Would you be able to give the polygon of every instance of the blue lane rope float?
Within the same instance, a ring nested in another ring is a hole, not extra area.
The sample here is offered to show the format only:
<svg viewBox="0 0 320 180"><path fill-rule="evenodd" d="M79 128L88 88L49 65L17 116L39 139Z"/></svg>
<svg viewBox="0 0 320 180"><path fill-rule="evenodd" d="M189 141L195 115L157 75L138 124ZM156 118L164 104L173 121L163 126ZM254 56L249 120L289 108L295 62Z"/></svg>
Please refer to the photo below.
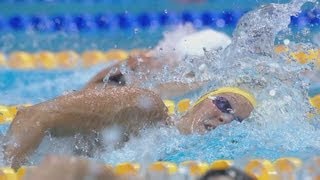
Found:
<svg viewBox="0 0 320 180"><path fill-rule="evenodd" d="M27 29L31 29L37 31L43 32L50 31L48 32L63 31L93 31L113 29L120 29L124 30L136 28L148 28L156 26L163 26L182 23L192 23L198 27L205 26L221 28L226 27L235 27L240 18L246 11L231 11L216 12L206 11L200 12L184 11L179 13L167 12L161 12L155 13L143 12L139 14L122 13L116 14L98 13L100 14L86 14L62 15L64 14L47 16L48 15L16 15L8 17L0 17L0 30L6 30L23 31ZM311 26L319 25L320 21L320 9L313 9L315 10L305 11L301 13L296 17L291 18L292 23L290 24L294 27L302 28L307 26Z"/></svg>

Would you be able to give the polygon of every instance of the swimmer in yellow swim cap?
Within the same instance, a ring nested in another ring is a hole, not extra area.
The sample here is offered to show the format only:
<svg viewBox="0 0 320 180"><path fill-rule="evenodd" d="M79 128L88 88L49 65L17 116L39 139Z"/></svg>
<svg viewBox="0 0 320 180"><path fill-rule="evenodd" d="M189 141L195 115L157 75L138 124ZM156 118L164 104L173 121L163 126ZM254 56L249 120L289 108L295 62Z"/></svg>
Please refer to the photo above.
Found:
<svg viewBox="0 0 320 180"><path fill-rule="evenodd" d="M4 149L5 159L10 166L17 168L24 164L28 157L40 144L46 133L50 133L54 136L62 137L65 136L73 136L76 134L80 134L87 138L86 141L95 141L101 131L115 125L122 127L123 131L123 143L131 136L138 134L140 129L148 127L152 127L159 123L162 124L170 124L173 122L167 112L167 109L159 95L149 90L136 87L118 87L112 86L101 89L91 88L61 96L55 99L38 104L19 110L8 131L4 145ZM234 120L242 121L249 116L255 104L254 98L247 92L239 88L225 87L209 93L202 97L177 123L174 123L183 134L194 133L204 133L220 125L228 123ZM84 155L91 156L86 151ZM95 146L91 148L99 148L99 146Z"/></svg>
<svg viewBox="0 0 320 180"><path fill-rule="evenodd" d="M229 123L234 120L241 122L248 117L253 110L256 103L254 96L248 92L239 88L231 87L224 87L208 93L200 98L190 110L182 117L177 126L180 132L187 133L204 133L213 129L220 125Z"/></svg>

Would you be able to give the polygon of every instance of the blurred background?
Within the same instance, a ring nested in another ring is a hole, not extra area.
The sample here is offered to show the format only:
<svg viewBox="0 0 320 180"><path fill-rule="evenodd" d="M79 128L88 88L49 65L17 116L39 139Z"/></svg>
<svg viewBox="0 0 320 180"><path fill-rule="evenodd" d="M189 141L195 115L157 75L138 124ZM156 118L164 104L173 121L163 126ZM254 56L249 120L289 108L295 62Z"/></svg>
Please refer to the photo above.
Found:
<svg viewBox="0 0 320 180"><path fill-rule="evenodd" d="M283 3L290 2L288 0L183 0L0 0L0 52L8 53L12 51L22 50L23 51L34 52L42 50L57 51L69 49L79 52L92 49L107 50L111 48L128 49L154 46L159 39L161 39L163 32L173 25L189 22L198 28L203 28L208 27L231 34L241 16L248 11L264 4L275 2ZM292 17L292 26L300 29L307 28L307 31L313 31L314 36L319 29L319 10L314 8L312 9L305 7L304 12L297 17ZM317 39L313 37L309 38Z"/></svg>

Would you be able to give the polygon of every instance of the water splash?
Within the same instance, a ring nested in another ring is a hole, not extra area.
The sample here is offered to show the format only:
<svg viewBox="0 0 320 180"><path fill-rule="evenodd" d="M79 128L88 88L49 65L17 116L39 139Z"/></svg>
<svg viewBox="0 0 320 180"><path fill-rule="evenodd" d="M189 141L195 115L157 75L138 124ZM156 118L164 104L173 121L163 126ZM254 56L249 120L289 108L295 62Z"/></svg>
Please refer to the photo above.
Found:
<svg viewBox="0 0 320 180"><path fill-rule="evenodd" d="M305 3L310 2L315 2L315 0L295 0L290 3L286 4L277 4L273 3L268 5L263 6L256 10L250 12L246 14L242 17L237 25L236 29L233 34L233 44L229 47L229 51L227 51L226 56L233 57L233 58L246 56L249 54L258 54L266 56L273 56L274 52L274 43L276 36L279 32L287 29L289 24L290 24L291 16L297 16L301 12L301 8Z"/></svg>
<svg viewBox="0 0 320 180"><path fill-rule="evenodd" d="M289 62L273 54L274 41L278 32L287 29L290 22L290 16L298 14L303 3L315 1L301 1L295 0L288 4L271 4L250 12L242 18L234 33L232 44L227 48L208 52L204 52L204 56L186 56L178 67L173 70L168 67L164 67L162 72L153 75L153 79L145 84L147 88L159 83L174 81L190 83L197 81L208 81L208 85L188 97L195 100L207 91L224 86L237 86L251 91L259 102L257 107L250 118L242 123L235 122L222 126L203 136L197 135L181 136L176 129L167 128L149 129L142 131L140 136L133 138L121 148L112 148L105 152L96 156L97 159L102 159L106 162L115 164L124 161L135 161L143 163L148 163L158 160L168 160L176 162L194 159L206 161L212 161L218 159L240 159L254 157L273 159L283 156L295 156L306 158L307 154L311 155L317 153L320 148L320 131L317 127L320 117L308 118L307 113L313 111L308 102L306 90L308 85L299 74L312 67L308 65L303 66L295 62ZM44 141L43 147L51 147L50 151L68 153L72 150L58 144L70 144L68 140L53 139ZM185 77L189 72L193 72L194 77ZM122 73L132 73L123 68ZM38 158L42 153L34 155ZM49 146L54 143L55 147ZM49 152L48 150L38 152Z"/></svg>
<svg viewBox="0 0 320 180"><path fill-rule="evenodd" d="M295 62L289 62L274 54L274 41L278 33L287 29L290 22L290 17L296 15L300 12L301 6L307 2L314 2L316 1L293 1L287 4L271 4L250 12L242 18L234 33L232 44L224 50L218 50L204 53L206 56L187 56L173 72L167 67L153 79L149 87L156 83L173 81L184 82L188 83L201 80L210 81L207 86L188 97L195 100L207 91L225 86L234 86L243 88L252 92L258 100L258 106L249 119L243 123L234 122L220 127L206 135L202 136L197 135L183 136L174 133L170 130L151 131L142 133L142 138L133 139L122 149L109 152L103 156L105 161L115 163L119 161L138 161L147 157L153 161L161 159L179 162L186 160L195 159L206 161L212 161L218 159L242 159L248 157L256 157L274 159L284 156L294 156L305 158L309 155L314 155L320 147L319 140L320 130L314 125L319 123L319 117L308 118L308 113L313 111L309 104L307 92L308 84L300 74L313 68L309 65L302 65ZM196 75L191 79L184 76L191 71ZM151 152L151 155L144 155Z"/></svg>

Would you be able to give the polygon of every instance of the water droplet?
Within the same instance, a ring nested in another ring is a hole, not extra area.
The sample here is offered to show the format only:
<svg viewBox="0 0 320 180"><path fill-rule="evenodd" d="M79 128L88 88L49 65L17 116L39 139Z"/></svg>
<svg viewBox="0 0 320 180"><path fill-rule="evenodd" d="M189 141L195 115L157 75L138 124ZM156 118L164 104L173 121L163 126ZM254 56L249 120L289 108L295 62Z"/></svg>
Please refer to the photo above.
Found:
<svg viewBox="0 0 320 180"><path fill-rule="evenodd" d="M289 39L286 39L282 42L286 45L289 45L290 41Z"/></svg>
<svg viewBox="0 0 320 180"><path fill-rule="evenodd" d="M276 91L273 89L274 90L270 90L269 93L270 96L275 96L276 95Z"/></svg>
<svg viewBox="0 0 320 180"><path fill-rule="evenodd" d="M135 34L139 33L139 28L134 28L134 32Z"/></svg>

